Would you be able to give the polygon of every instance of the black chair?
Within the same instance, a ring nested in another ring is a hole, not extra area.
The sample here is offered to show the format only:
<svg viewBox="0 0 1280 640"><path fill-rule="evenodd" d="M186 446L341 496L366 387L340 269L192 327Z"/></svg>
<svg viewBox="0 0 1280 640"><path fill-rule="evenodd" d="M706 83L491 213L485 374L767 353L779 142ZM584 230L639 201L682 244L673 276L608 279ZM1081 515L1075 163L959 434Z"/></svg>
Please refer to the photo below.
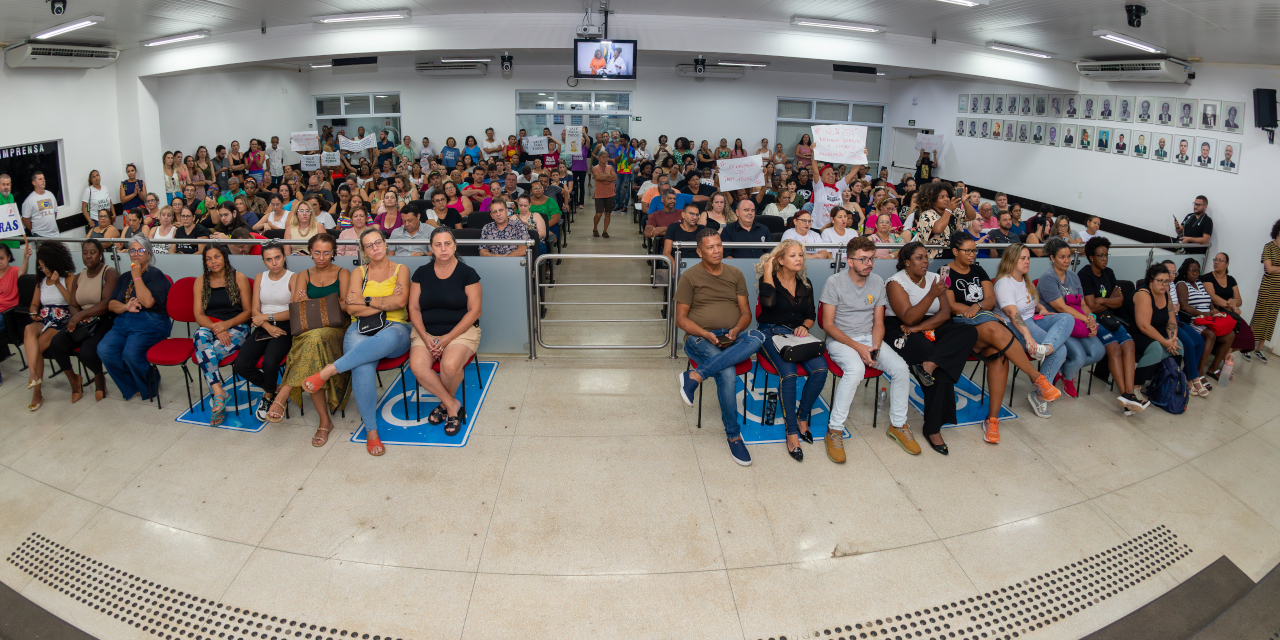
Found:
<svg viewBox="0 0 1280 640"><path fill-rule="evenodd" d="M755 217L755 221L760 223L766 227L771 234L780 234L786 231L786 220L780 216L768 215L760 215Z"/></svg>
<svg viewBox="0 0 1280 640"><path fill-rule="evenodd" d="M775 233L771 233L771 241L776 243L782 241L783 232L779 232Z"/></svg>
<svg viewBox="0 0 1280 640"><path fill-rule="evenodd" d="M464 227L468 229L474 229L478 231L482 229L487 224L494 221L489 212L473 212L466 217Z"/></svg>
<svg viewBox="0 0 1280 640"><path fill-rule="evenodd" d="M457 240L480 240L482 230L479 228L465 228L452 231ZM480 256L479 245L462 245L460 244L457 249L457 255L465 257L469 256L474 257Z"/></svg>
<svg viewBox="0 0 1280 640"><path fill-rule="evenodd" d="M17 347L18 353L23 366L20 370L27 370L27 364L23 347L23 338L26 326L31 323L30 314L31 303L37 289L42 276L38 275L29 274L18 276L18 304L12 309L4 313L5 323L5 333L2 337L6 345L11 344Z"/></svg>

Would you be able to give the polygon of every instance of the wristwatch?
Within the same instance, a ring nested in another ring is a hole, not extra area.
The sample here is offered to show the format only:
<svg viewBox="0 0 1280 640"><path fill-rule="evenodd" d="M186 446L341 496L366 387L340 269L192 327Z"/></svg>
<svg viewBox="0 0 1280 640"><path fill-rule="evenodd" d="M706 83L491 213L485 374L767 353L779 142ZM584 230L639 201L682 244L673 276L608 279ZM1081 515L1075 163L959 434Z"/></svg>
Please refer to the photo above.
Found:
<svg viewBox="0 0 1280 640"><path fill-rule="evenodd" d="M365 304L365 306L371 306L372 297L367 296L364 298Z"/></svg>
<svg viewBox="0 0 1280 640"><path fill-rule="evenodd" d="M274 324L275 320L274 319L274 313L268 315L268 322Z"/></svg>

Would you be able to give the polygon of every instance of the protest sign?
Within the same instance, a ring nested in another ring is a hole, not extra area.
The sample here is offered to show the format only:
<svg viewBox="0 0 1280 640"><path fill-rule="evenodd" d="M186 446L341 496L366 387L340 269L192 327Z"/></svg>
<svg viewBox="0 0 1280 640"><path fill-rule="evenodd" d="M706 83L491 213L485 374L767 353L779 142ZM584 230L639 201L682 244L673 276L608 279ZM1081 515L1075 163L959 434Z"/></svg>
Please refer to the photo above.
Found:
<svg viewBox="0 0 1280 640"><path fill-rule="evenodd" d="M524 138L523 145L525 152L530 155L544 155L548 153L548 139L544 136L534 136Z"/></svg>
<svg viewBox="0 0 1280 640"><path fill-rule="evenodd" d="M922 150L930 152L941 151L944 143L944 135L940 134L934 135L919 133L917 135L915 149Z"/></svg>
<svg viewBox="0 0 1280 640"><path fill-rule="evenodd" d="M24 235L24 226L21 221L19 209L17 205L13 203L0 205L0 237L7 237Z"/></svg>
<svg viewBox="0 0 1280 640"><path fill-rule="evenodd" d="M322 166L340 166L341 162L339 152L324 152L320 154Z"/></svg>
<svg viewBox="0 0 1280 640"><path fill-rule="evenodd" d="M848 164L867 164L866 148L867 127L856 125L816 125L811 128L815 145L813 151L815 160Z"/></svg>
<svg viewBox="0 0 1280 640"><path fill-rule="evenodd" d="M290 144L291 150L295 152L316 151L320 149L318 132L313 131L304 131L300 132L292 132L290 138Z"/></svg>
<svg viewBox="0 0 1280 640"><path fill-rule="evenodd" d="M301 169L304 171L315 171L319 169L321 165L321 156L317 154L312 154L310 155L304 155L300 157L301 165Z"/></svg>
<svg viewBox="0 0 1280 640"><path fill-rule="evenodd" d="M582 128L574 126L565 130L567 153L573 157L581 157L583 149Z"/></svg>
<svg viewBox="0 0 1280 640"><path fill-rule="evenodd" d="M720 184L720 191L732 191L740 189L746 189L766 185L763 173L762 156L754 155L741 158L717 160Z"/></svg>

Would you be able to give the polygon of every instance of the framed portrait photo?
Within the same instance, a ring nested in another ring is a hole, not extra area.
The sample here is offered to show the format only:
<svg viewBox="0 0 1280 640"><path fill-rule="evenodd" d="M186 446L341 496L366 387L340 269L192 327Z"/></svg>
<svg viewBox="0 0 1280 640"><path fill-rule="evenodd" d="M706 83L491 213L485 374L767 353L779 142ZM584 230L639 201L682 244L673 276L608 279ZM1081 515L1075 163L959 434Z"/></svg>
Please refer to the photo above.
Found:
<svg viewBox="0 0 1280 640"><path fill-rule="evenodd" d="M988 115L994 113L993 96L992 94L980 94L980 113Z"/></svg>
<svg viewBox="0 0 1280 640"><path fill-rule="evenodd" d="M1037 117L1045 117L1048 112L1048 100L1049 98L1047 94L1035 94L1033 102L1033 114Z"/></svg>
<svg viewBox="0 0 1280 640"><path fill-rule="evenodd" d="M1076 119L1080 117L1080 109L1081 105L1080 100L1081 96L1077 94L1064 94L1063 99L1064 117Z"/></svg>
<svg viewBox="0 0 1280 640"><path fill-rule="evenodd" d="M1112 130L1111 151L1113 155L1129 155L1133 145L1132 132L1128 129L1121 129L1117 128Z"/></svg>
<svg viewBox="0 0 1280 640"><path fill-rule="evenodd" d="M981 94L970 94L970 101L969 114L976 114L980 113L980 104Z"/></svg>
<svg viewBox="0 0 1280 640"><path fill-rule="evenodd" d="M993 113L999 115L1003 115L1005 112L1004 104L1005 100L1004 94L995 94L993 97Z"/></svg>
<svg viewBox="0 0 1280 640"><path fill-rule="evenodd" d="M1218 140L1214 138L1198 137L1195 140L1193 163L1195 167L1213 170L1216 166Z"/></svg>
<svg viewBox="0 0 1280 640"><path fill-rule="evenodd" d="M967 126L968 119L963 117L957 118L957 123L956 130L955 134L957 138L961 137L965 137L967 134Z"/></svg>
<svg viewBox="0 0 1280 640"><path fill-rule="evenodd" d="M1103 153L1111 153L1113 130L1109 127L1098 126L1095 135L1094 150Z"/></svg>
<svg viewBox="0 0 1280 640"><path fill-rule="evenodd" d="M991 120L986 118L982 118L978 120L979 137L985 139L991 139Z"/></svg>
<svg viewBox="0 0 1280 640"><path fill-rule="evenodd" d="M1198 129L1209 131L1220 130L1221 112L1222 102L1214 100L1199 100Z"/></svg>
<svg viewBox="0 0 1280 640"><path fill-rule="evenodd" d="M1234 140L1220 140L1217 163L1217 170L1229 173L1238 173L1238 168L1242 147L1242 143Z"/></svg>
<svg viewBox="0 0 1280 640"><path fill-rule="evenodd" d="M1223 101L1220 113L1220 122L1218 130L1232 134L1239 134L1243 131L1242 127L1244 123L1246 105L1242 102L1231 102Z"/></svg>
<svg viewBox="0 0 1280 640"><path fill-rule="evenodd" d="M1078 126L1077 144L1077 148L1088 151L1093 150L1094 140L1094 127L1087 125Z"/></svg>
<svg viewBox="0 0 1280 640"><path fill-rule="evenodd" d="M1172 136L1162 132L1151 132L1151 148L1148 156L1153 160L1161 162L1171 162L1174 151Z"/></svg>
<svg viewBox="0 0 1280 640"><path fill-rule="evenodd" d="M1131 96L1117 96L1115 105L1116 113L1116 122L1132 122L1134 119L1135 97Z"/></svg>
<svg viewBox="0 0 1280 640"><path fill-rule="evenodd" d="M959 96L958 113L969 113L968 106L969 108L969 94L960 94Z"/></svg>
<svg viewBox="0 0 1280 640"><path fill-rule="evenodd" d="M1065 94L1050 94L1047 113L1047 117L1060 118L1064 117L1066 107Z"/></svg>
<svg viewBox="0 0 1280 640"><path fill-rule="evenodd" d="M1046 127L1046 123L1042 121L1033 121L1030 123L1031 131L1031 143L1034 144L1042 145L1046 144L1047 132Z"/></svg>
<svg viewBox="0 0 1280 640"><path fill-rule="evenodd" d="M1012 116L1018 115L1020 106L1019 94L1006 94L1005 110L1005 114Z"/></svg>
<svg viewBox="0 0 1280 640"><path fill-rule="evenodd" d="M1150 131L1138 130L1132 130L1130 138L1130 156L1144 159L1149 158L1150 152L1150 144L1152 140L1152 134Z"/></svg>
<svg viewBox="0 0 1280 640"><path fill-rule="evenodd" d="M992 119L992 131L991 138L995 140L1003 140L1003 120L997 119Z"/></svg>
<svg viewBox="0 0 1280 640"><path fill-rule="evenodd" d="M1053 147L1059 146L1062 136L1062 123L1054 121L1045 123L1045 145Z"/></svg>
<svg viewBox="0 0 1280 640"><path fill-rule="evenodd" d="M1004 120L1004 140L1012 142L1015 141L1017 124L1017 121L1013 120Z"/></svg>
<svg viewBox="0 0 1280 640"><path fill-rule="evenodd" d="M1175 106L1176 126L1180 128L1195 128L1197 119L1196 115L1198 112L1197 105L1198 101L1194 99L1180 99L1176 100Z"/></svg>
<svg viewBox="0 0 1280 640"><path fill-rule="evenodd" d="M1098 119L1098 105L1097 101L1098 95L1082 94L1079 98L1080 118L1086 120L1094 120Z"/></svg>
<svg viewBox="0 0 1280 640"><path fill-rule="evenodd" d="M1065 122L1062 124L1061 141L1061 146L1065 148L1074 148L1078 140L1078 126L1071 122Z"/></svg>
<svg viewBox="0 0 1280 640"><path fill-rule="evenodd" d="M1101 95L1097 97L1098 117L1099 120L1110 121L1115 119L1116 113L1116 96L1112 95Z"/></svg>
<svg viewBox="0 0 1280 640"><path fill-rule="evenodd" d="M1019 110L1018 115L1030 117L1033 113L1033 107L1035 96L1034 94L1020 94Z"/></svg>
<svg viewBox="0 0 1280 640"><path fill-rule="evenodd" d="M1155 109L1156 99L1148 97L1135 97L1135 107L1136 112L1134 121L1140 123L1151 123L1155 117Z"/></svg>
<svg viewBox="0 0 1280 640"><path fill-rule="evenodd" d="M1031 143L1031 121L1018 120L1017 124L1017 134L1015 138L1015 142L1026 143Z"/></svg>
<svg viewBox="0 0 1280 640"><path fill-rule="evenodd" d="M1182 134L1171 137L1174 144L1172 163L1187 166L1193 166L1194 142L1194 137Z"/></svg>
<svg viewBox="0 0 1280 640"><path fill-rule="evenodd" d="M1171 98L1156 98L1155 121L1156 124L1167 126L1174 126L1174 119L1176 115L1175 99Z"/></svg>

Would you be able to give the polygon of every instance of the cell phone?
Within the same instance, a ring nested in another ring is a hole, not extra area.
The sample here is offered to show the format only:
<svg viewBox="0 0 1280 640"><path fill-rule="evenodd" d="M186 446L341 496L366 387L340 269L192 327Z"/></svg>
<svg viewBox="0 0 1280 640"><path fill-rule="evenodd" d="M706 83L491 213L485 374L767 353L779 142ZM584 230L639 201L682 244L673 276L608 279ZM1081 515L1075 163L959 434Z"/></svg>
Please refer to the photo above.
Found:
<svg viewBox="0 0 1280 640"><path fill-rule="evenodd" d="M873 363L877 361L878 357L879 349L874 349L870 351L870 357Z"/></svg>
<svg viewBox="0 0 1280 640"><path fill-rule="evenodd" d="M939 277L950 286L949 278L950 269L949 265L945 265L939 268Z"/></svg>

